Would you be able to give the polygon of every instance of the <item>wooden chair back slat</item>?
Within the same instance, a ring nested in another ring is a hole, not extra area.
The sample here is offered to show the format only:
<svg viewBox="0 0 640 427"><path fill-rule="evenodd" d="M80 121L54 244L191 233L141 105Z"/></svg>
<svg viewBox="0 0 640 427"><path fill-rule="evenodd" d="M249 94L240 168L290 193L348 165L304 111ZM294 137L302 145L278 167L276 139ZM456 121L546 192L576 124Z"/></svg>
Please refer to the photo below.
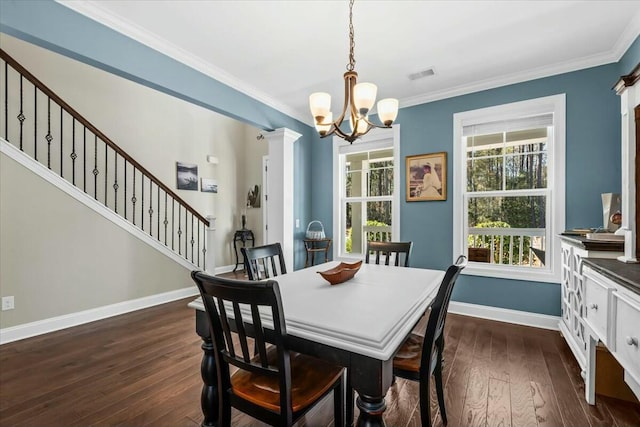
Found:
<svg viewBox="0 0 640 427"><path fill-rule="evenodd" d="M280 243L275 243L271 244L252 248L246 247L241 248L245 261L245 267L249 280L262 280L277 276L281 274L286 274L286 269L283 252Z"/></svg>
<svg viewBox="0 0 640 427"><path fill-rule="evenodd" d="M408 267L410 266L410 260L413 244L413 242L389 242L369 241L367 244L367 248L365 258L365 263L370 263L370 256L373 252L375 255L375 264L381 264L381 255L385 265L390 265L390 260L394 257L393 265L400 266L400 259L404 258L403 266Z"/></svg>
<svg viewBox="0 0 640 427"><path fill-rule="evenodd" d="M238 340L240 344L244 361L248 363L251 358L247 341L247 336L245 330L243 317L239 305L236 301L232 303L233 307L234 317Z"/></svg>
<svg viewBox="0 0 640 427"><path fill-rule="evenodd" d="M234 347L231 333L231 329L228 322L228 317L226 313L226 309L224 305L224 301L220 300L215 300L218 305L219 313L221 327L223 331L227 349L231 357L235 358L235 347Z"/></svg>
<svg viewBox="0 0 640 427"><path fill-rule="evenodd" d="M262 323L261 319L260 314L256 306L252 306L252 312L253 326L255 345L254 347L259 357L260 362L263 367L268 367L268 366L265 335L262 327Z"/></svg>

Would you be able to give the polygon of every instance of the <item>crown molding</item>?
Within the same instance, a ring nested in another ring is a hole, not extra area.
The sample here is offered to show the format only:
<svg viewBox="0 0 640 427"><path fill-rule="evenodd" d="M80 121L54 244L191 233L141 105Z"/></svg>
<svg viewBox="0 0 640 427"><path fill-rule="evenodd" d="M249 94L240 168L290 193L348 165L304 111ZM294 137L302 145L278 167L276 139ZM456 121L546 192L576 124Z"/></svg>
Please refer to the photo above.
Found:
<svg viewBox="0 0 640 427"><path fill-rule="evenodd" d="M616 61L619 61L640 34L640 12L636 13L622 33L614 46L613 50Z"/></svg>
<svg viewBox="0 0 640 427"><path fill-rule="evenodd" d="M314 125L308 116L274 99L263 92L231 75L225 71L155 35L125 19L115 16L100 6L99 2L94 0L77 1L69 0L55 0L56 2L151 48L263 103L309 126ZM618 62L640 33L640 11L633 18L624 30L611 51L534 69L462 85L443 90L400 99L399 104L400 109L505 86L580 70L616 62Z"/></svg>
<svg viewBox="0 0 640 427"><path fill-rule="evenodd" d="M194 69L222 83L251 97L260 102L308 125L309 117L301 116L298 111L274 99L261 91L197 56L142 28L123 18L113 15L102 7L94 0L77 1L69 0L54 0L58 3L107 27L169 57Z"/></svg>
<svg viewBox="0 0 640 427"><path fill-rule="evenodd" d="M637 12L619 37L611 52L592 55L549 66L512 74L492 79L488 79L444 90L402 99L399 103L401 108L413 106L477 92L552 76L612 63L619 61L640 34L640 12Z"/></svg>
<svg viewBox="0 0 640 427"><path fill-rule="evenodd" d="M604 54L599 54L545 67L514 73L496 78L488 79L476 82L466 85L461 85L453 88L412 97L406 98L400 102L402 108L408 107L473 93L538 79L607 64L617 62L615 53L612 52Z"/></svg>

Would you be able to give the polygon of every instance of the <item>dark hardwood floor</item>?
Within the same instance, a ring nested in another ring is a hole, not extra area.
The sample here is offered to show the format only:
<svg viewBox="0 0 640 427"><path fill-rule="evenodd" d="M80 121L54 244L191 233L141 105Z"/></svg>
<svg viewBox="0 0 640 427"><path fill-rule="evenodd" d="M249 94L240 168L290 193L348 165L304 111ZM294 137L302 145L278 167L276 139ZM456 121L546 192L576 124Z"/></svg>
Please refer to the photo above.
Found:
<svg viewBox="0 0 640 427"><path fill-rule="evenodd" d="M200 339L195 335L193 311L187 307L187 299L0 346L0 426L198 426L202 419L200 411ZM444 377L449 426L640 426L640 409L638 405L599 396L595 407L584 402L584 387L577 363L558 332L549 331L449 314L447 322ZM420 426L417 383L398 379L387 395L386 423L389 427ZM328 397L298 424L306 426L332 426L332 397ZM233 425L242 426L263 425L235 410ZM434 398L432 402L436 427L442 425Z"/></svg>

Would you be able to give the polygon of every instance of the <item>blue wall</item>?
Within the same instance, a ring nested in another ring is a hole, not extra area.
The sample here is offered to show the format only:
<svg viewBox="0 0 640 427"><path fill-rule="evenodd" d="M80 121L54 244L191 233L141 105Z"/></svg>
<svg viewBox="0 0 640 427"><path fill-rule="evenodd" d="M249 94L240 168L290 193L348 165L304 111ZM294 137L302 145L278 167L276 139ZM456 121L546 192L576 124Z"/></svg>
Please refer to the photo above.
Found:
<svg viewBox="0 0 640 427"><path fill-rule="evenodd" d="M566 146L566 228L597 226L602 224L600 194L604 192L619 192L621 184L620 132L619 99L611 88L619 76L618 63L597 67L401 109L397 122L400 126L401 159L408 155L444 151L448 152L448 167L452 168L453 120L454 113L562 93L566 94L567 121ZM445 269L452 261L453 200L457 195L453 185L452 173L448 173L448 197L446 202L405 203L404 185L401 196L401 240L412 240L415 244L411 264L417 267ZM560 288L557 284L465 276L460 278L454 290L453 299L458 301L553 315L560 315ZM332 195L328 184L323 166L330 164L332 154L330 143L313 144L314 170L312 212L326 224L332 224ZM404 161L400 160L401 176L405 173Z"/></svg>
<svg viewBox="0 0 640 427"><path fill-rule="evenodd" d="M619 62L619 68L618 72L620 76L629 74L640 62L640 37L638 37L627 50Z"/></svg>
<svg viewBox="0 0 640 427"><path fill-rule="evenodd" d="M295 150L295 175L294 214L304 225L313 219L320 219L328 230L332 229L332 149L330 140L321 140L311 128L209 77L49 0L26 1L0 0L0 30L4 32L242 121L263 129L287 127L303 134ZM408 155L441 151L449 152L449 169L452 163L453 113L561 93L566 93L567 107L566 224L568 228L600 225L600 192L620 192L620 139L619 98L610 90L621 74L627 74L640 59L640 43L637 39L618 63L593 68L401 109L397 122L401 125L401 159ZM414 266L444 269L452 260L452 201L455 196L451 172L448 177L448 201L442 202L405 203L404 187L401 196L401 239L415 241ZM467 276L459 279L453 298L459 301L554 315L560 314L560 285ZM298 239L295 256L296 269L303 264L304 252ZM305 232L303 227L295 231L297 239ZM404 175L404 160L400 166Z"/></svg>
<svg viewBox="0 0 640 427"><path fill-rule="evenodd" d="M122 35L55 2L48 0L32 0L28 1L0 0L0 31L152 88L265 130L287 127L304 135L295 144L294 159L294 214L304 225L310 221L311 201L307 189L310 185L310 165L311 145L316 143L316 132L310 127L258 101L148 47ZM296 239L294 258L296 269L304 266L304 248L300 239ZM293 231L299 234L304 233L301 229Z"/></svg>

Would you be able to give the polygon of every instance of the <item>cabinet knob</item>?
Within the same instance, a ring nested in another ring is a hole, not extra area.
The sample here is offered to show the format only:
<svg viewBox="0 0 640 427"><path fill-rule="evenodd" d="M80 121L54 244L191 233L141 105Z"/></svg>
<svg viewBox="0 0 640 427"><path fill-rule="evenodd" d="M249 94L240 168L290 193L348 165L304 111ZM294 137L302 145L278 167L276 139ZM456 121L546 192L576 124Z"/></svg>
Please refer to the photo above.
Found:
<svg viewBox="0 0 640 427"><path fill-rule="evenodd" d="M626 343L630 346L638 346L638 340L636 337L632 337L628 336L626 338Z"/></svg>
<svg viewBox="0 0 640 427"><path fill-rule="evenodd" d="M594 303L590 305L590 308L594 310L597 310L598 309L598 305Z"/></svg>

